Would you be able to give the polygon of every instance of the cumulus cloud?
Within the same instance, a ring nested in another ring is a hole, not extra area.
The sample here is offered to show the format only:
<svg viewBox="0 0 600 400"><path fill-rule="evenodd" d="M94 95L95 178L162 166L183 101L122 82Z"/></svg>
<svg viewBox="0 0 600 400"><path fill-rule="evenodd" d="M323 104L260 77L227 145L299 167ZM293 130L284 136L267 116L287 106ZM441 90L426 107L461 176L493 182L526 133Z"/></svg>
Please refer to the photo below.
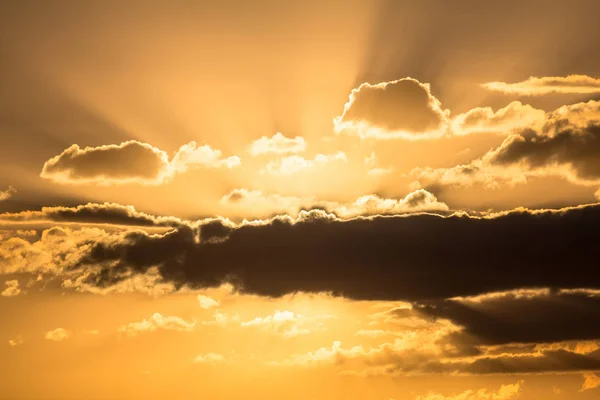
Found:
<svg viewBox="0 0 600 400"><path fill-rule="evenodd" d="M306 148L306 143L303 137L299 136L293 138L289 138L278 132L270 138L265 136L252 142L249 149L250 153L254 156L265 154L295 154L304 152Z"/></svg>
<svg viewBox="0 0 600 400"><path fill-rule="evenodd" d="M580 392L581 392L594 389L598 387L600 387L600 376L593 372L586 372L588 373L584 373L584 382L581 387Z"/></svg>
<svg viewBox="0 0 600 400"><path fill-rule="evenodd" d="M590 186L600 185L600 163L597 158L600 153L600 102L591 101L560 108L546 115L546 119L533 127L511 134L496 148L491 150L482 157L466 164L448 168L416 168L410 173L424 186L435 184L451 186L469 186L481 182L486 188L497 188L504 184L512 185L527 182L527 177L552 176L560 176L575 184Z"/></svg>
<svg viewBox="0 0 600 400"><path fill-rule="evenodd" d="M295 155L285 157L269 162L260 172L276 175L292 175L304 171L311 170L315 167L319 166L323 166L337 162L347 162L347 158L344 152L340 151L328 155L318 154L312 159L307 159L301 156Z"/></svg>
<svg viewBox="0 0 600 400"><path fill-rule="evenodd" d="M52 330L45 333L45 339L55 341L62 341L67 339L71 337L71 332L62 328L59 328Z"/></svg>
<svg viewBox="0 0 600 400"><path fill-rule="evenodd" d="M535 96L555 93L572 94L587 94L600 93L600 80L586 75L570 75L563 77L530 77L523 81L515 83L495 82L484 83L482 87L489 90L502 92L506 94L512 94L528 96Z"/></svg>
<svg viewBox="0 0 600 400"><path fill-rule="evenodd" d="M17 192L15 188L11 186L9 186L6 190L2 191L0 191L0 201L4 201L9 199Z"/></svg>
<svg viewBox="0 0 600 400"><path fill-rule="evenodd" d="M164 316L159 313L154 313L153 315L146 319L136 322L132 322L126 325L119 327L118 331L126 334L129 336L135 336L144 332L154 332L160 330L187 332L193 331L196 325L196 321L187 321L180 317L176 316Z"/></svg>
<svg viewBox="0 0 600 400"><path fill-rule="evenodd" d="M80 148L76 143L45 163L40 176L58 183L69 184L81 184L86 183L106 185L117 184L137 183L151 185L161 184L170 179L177 173L185 172L190 168L201 166L216 168L222 167L231 168L240 165L240 159L235 156L223 159L220 151L212 149L209 145L199 146L194 141L180 147L171 162L166 152L143 142L132 140L116 145L109 145Z"/></svg>
<svg viewBox="0 0 600 400"><path fill-rule="evenodd" d="M457 115L452 119L451 128L453 134L458 135L465 135L475 133L491 133L505 135L509 134L512 130L527 128L545 119L546 113L542 110L536 109L528 105L523 104L518 101L514 101L505 107L495 111L490 107L480 107L472 109L465 113Z"/></svg>
<svg viewBox="0 0 600 400"><path fill-rule="evenodd" d="M362 138L387 139L399 138L413 140L440 137L446 133L449 112L442 109L441 104L437 98L432 95L429 84L422 83L412 78L405 78L397 80L375 84L363 83L357 88L353 89L345 106L342 114L334 119L334 125L337 132L345 132L358 135Z"/></svg>
<svg viewBox="0 0 600 400"><path fill-rule="evenodd" d="M6 280L5 283L6 289L0 293L1 296L7 297L11 297L19 295L21 291L19 287L19 281L17 280Z"/></svg>
<svg viewBox="0 0 600 400"><path fill-rule="evenodd" d="M330 316L310 317L287 310L281 311L277 310L271 315L264 317L258 317L252 320L246 321L241 323L241 327L255 327L281 335L285 337L293 337L325 329L324 324L320 320L331 318Z"/></svg>
<svg viewBox="0 0 600 400"><path fill-rule="evenodd" d="M424 396L419 396L414 400L509 400L518 397L522 390L523 381L519 381L514 384L503 385L496 391L491 391L485 388L477 390L468 390L459 394L445 396L441 394L431 392Z"/></svg>
<svg viewBox="0 0 600 400"><path fill-rule="evenodd" d="M244 292L270 296L279 296L296 292L331 292L355 299L415 300L422 299L443 299L518 288L553 287L599 289L600 278L596 264L596 245L600 223L600 206L593 205L555 210L519 210L479 217L457 214L446 216L427 214L365 217L343 220L322 211L301 212L298 218L278 217L270 220L245 222L238 225L225 221L213 220L195 228L181 227L166 233L152 235L139 231L109 236L98 235L97 239L82 246L61 236L59 242L46 232L42 240L57 244L41 252L68 252L59 259L63 266L68 261L68 272L86 272L85 283L106 288L155 268L162 282L198 288L213 287L229 282ZM12 271L30 268L47 268L56 262L50 255L36 255L43 263L28 255L26 248L16 252L11 248L18 245L2 242L0 250L7 252L0 258L2 270Z"/></svg>

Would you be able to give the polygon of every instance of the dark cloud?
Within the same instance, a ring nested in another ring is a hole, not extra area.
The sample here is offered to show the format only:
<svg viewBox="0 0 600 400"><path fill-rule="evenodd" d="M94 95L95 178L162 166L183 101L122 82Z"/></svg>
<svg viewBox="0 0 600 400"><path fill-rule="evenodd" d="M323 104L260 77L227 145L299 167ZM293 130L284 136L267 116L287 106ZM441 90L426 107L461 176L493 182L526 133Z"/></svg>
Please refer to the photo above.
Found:
<svg viewBox="0 0 600 400"><path fill-rule="evenodd" d="M59 183L83 183L87 182L100 183L118 183L132 181L151 183L159 182L168 169L169 161L166 153L146 143L135 141L129 141L116 145L111 145L81 148L75 144L65 150L59 155L47 161L44 165L40 177L53 180Z"/></svg>
<svg viewBox="0 0 600 400"><path fill-rule="evenodd" d="M559 125L556 132L549 136L538 135L534 130L527 130L518 135L511 136L497 149L492 152L489 159L492 164L503 165L518 163L525 163L529 169L552 167L556 165L568 166L572 169L578 179L586 181L593 181L600 180L600 123L591 121L588 126L580 128L568 125L563 127Z"/></svg>
<svg viewBox="0 0 600 400"><path fill-rule="evenodd" d="M513 343L547 343L571 340L591 340L600 338L600 325L591 321L600 321L600 296L591 296L585 293L563 293L544 291L533 294L517 291L502 294L486 295L470 299L452 299L418 307L414 312L429 317L447 319L464 328L462 332L450 335L453 342L459 342L483 345L493 345Z"/></svg>
<svg viewBox="0 0 600 400"><path fill-rule="evenodd" d="M431 94L429 85L412 78L404 78L399 80L374 84L364 83L357 88L353 90L341 116L335 119L336 128L340 131L346 128L355 128L361 131L361 136L371 136L380 138L398 136L393 133L401 133L417 135L440 130L447 121L447 112L442 110L440 102ZM385 132L373 133L366 132L371 127Z"/></svg>
<svg viewBox="0 0 600 400"><path fill-rule="evenodd" d="M131 206L126 206L110 203L99 204L91 203L74 207L64 207L60 206L52 207L42 207L41 211L25 211L17 213L8 213L0 214L0 222L28 222L51 221L69 223L104 224L121 225L167 227L175 227L183 225L185 222L175 217L155 216L137 211Z"/></svg>
<svg viewBox="0 0 600 400"><path fill-rule="evenodd" d="M515 211L488 218L476 218L461 214L448 217L424 214L399 217L377 217L341 221L322 212L303 213L295 224L291 218L280 218L264 224L247 224L234 229L219 227L216 221L211 222L209 239L199 240L196 229L184 227L163 235L131 234L116 242L97 243L75 267L82 268L92 265L104 266L99 284L110 285L119 280L111 271L129 270L142 274L157 265L164 280L183 286L201 287L218 285L229 280L240 285L243 291L268 296L278 296L298 291L316 292L329 291L356 299L388 299L399 300L440 299L527 287L600 287L597 246L600 229L600 204L556 211Z"/></svg>

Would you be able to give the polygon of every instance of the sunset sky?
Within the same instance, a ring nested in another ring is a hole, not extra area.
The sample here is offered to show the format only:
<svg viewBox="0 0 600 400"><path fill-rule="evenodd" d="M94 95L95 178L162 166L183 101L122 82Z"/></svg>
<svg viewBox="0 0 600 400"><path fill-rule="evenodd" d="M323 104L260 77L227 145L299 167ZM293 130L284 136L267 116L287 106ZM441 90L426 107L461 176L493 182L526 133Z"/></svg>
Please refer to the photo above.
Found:
<svg viewBox="0 0 600 400"><path fill-rule="evenodd" d="M0 399L539 400L592 400L600 398L600 4L597 0L544 1L406 0L34 1L0 1Z"/></svg>

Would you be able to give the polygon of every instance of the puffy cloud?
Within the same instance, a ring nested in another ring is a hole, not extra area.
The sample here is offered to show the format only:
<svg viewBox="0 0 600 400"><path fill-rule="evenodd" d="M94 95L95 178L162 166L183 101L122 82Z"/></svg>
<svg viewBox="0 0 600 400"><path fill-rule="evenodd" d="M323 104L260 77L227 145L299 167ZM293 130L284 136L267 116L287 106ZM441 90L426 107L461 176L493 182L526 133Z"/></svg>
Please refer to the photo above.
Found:
<svg viewBox="0 0 600 400"><path fill-rule="evenodd" d="M600 387L600 376L593 372L586 372L588 373L584 373L584 382L581 387L580 392L593 389Z"/></svg>
<svg viewBox="0 0 600 400"><path fill-rule="evenodd" d="M109 145L80 148L76 143L45 163L40 176L58 183L71 184L89 183L102 185L136 183L151 185L161 184L173 177L175 173L186 172L190 167L201 166L216 168L221 167L231 168L240 165L240 159L235 156L223 159L219 150L214 150L209 145L199 146L194 141L180 147L171 162L166 152L146 143L132 140L116 145Z"/></svg>
<svg viewBox="0 0 600 400"><path fill-rule="evenodd" d="M485 89L502 92L506 94L512 94L530 96L544 95L553 93L574 94L585 94L600 93L600 80L586 75L571 75L564 77L530 77L523 81L515 83L495 82L489 82L482 85Z"/></svg>
<svg viewBox="0 0 600 400"><path fill-rule="evenodd" d="M71 332L62 328L59 328L52 330L45 333L45 339L55 341L62 341L67 339L71 337Z"/></svg>
<svg viewBox="0 0 600 400"><path fill-rule="evenodd" d="M485 388L477 390L468 390L460 394L445 396L441 394L431 392L424 396L419 396L414 400L507 400L517 398L522 390L523 381L519 381L514 384L503 385L496 391L491 391Z"/></svg>
<svg viewBox="0 0 600 400"><path fill-rule="evenodd" d="M546 114L543 110L535 109L529 105L525 105L518 101L514 101L505 107L494 112L491 107L479 107L458 115L452 119L451 128L454 135L465 135L475 133L492 133L506 135L514 130L527 128L546 119Z"/></svg>
<svg viewBox="0 0 600 400"><path fill-rule="evenodd" d="M437 98L431 94L430 85L411 78L404 78L398 80L374 84L364 83L352 91L344 108L342 115L334 119L334 125L337 132L346 132L352 134L358 134L361 138L390 139L399 138L413 140L440 137L446 133L449 112L442 109L441 104Z"/></svg>
<svg viewBox="0 0 600 400"><path fill-rule="evenodd" d="M198 166L201 166L213 168L233 168L241 165L240 157L232 156L223 159L221 150L216 150L207 145L199 146L195 142L191 142L180 147L171 161L171 168L176 172L184 172L191 168Z"/></svg>
<svg viewBox="0 0 600 400"><path fill-rule="evenodd" d="M193 331L196 325L196 321L187 321L180 317L176 316L164 316L159 313L154 313L151 317L137 322L132 322L126 325L119 327L118 331L126 334L129 336L135 336L143 332L153 332L159 330L165 330L185 332Z"/></svg>
<svg viewBox="0 0 600 400"><path fill-rule="evenodd" d="M127 206L111 203L105 203L101 204L93 203L84 204L76 207L64 207L60 206L44 207L39 211L24 211L17 213L0 213L0 221L5 222L35 222L52 221L60 223L77 223L100 224L123 225L154 227L175 227L184 224L185 222L175 217L171 217L155 216L138 211L132 206Z"/></svg>
<svg viewBox="0 0 600 400"><path fill-rule="evenodd" d="M14 347L20 345L24 343L24 339L20 337L16 337L18 338L8 340L9 345L12 347Z"/></svg>
<svg viewBox="0 0 600 400"><path fill-rule="evenodd" d="M469 186L481 182L486 188L497 188L504 184L512 185L526 182L528 177L559 176L579 185L594 186L600 184L600 164L598 156L600 152L600 102L592 101L559 108L548 114L545 120L533 127L510 135L496 148L491 150L482 157L467 164L449 168L416 168L411 173L421 185Z"/></svg>
<svg viewBox="0 0 600 400"><path fill-rule="evenodd" d="M219 306L219 302L209 297L203 295L199 295L198 294L197 299L201 308L204 309L209 309L213 307Z"/></svg>
<svg viewBox="0 0 600 400"><path fill-rule="evenodd" d="M15 188L11 186L9 186L6 190L2 191L0 189L0 201L4 201L9 199L17 192Z"/></svg>
<svg viewBox="0 0 600 400"><path fill-rule="evenodd" d="M306 148L306 143L303 137L299 136L293 138L289 138L278 132L270 138L264 136L252 142L249 149L250 153L254 156L265 154L294 154L303 152Z"/></svg>
<svg viewBox="0 0 600 400"><path fill-rule="evenodd" d="M19 287L19 281L17 280L7 280L6 282L5 280L6 289L0 293L1 296L7 297L11 297L19 295L21 291Z"/></svg>
<svg viewBox="0 0 600 400"><path fill-rule="evenodd" d="M269 162L261 171L276 175L292 175L303 171L310 170L318 166L324 166L336 162L347 162L347 158L344 152L338 150L338 152L326 155L318 154L311 160L297 155L293 155Z"/></svg>
<svg viewBox="0 0 600 400"><path fill-rule="evenodd" d="M71 246L75 254L61 257L71 261L69 271L89 271L86 282L91 285L110 287L133 275L144 274L155 267L163 281L179 287L215 287L229 281L243 291L268 296L278 296L299 291L312 292L332 292L356 299L377 299L400 300L439 299L520 288L551 287L599 289L600 276L596 267L596 245L600 223L600 206L592 205L554 210L518 210L481 217L473 217L462 213L445 216L424 214L393 216L365 217L343 220L321 211L301 212L298 218L280 217L265 221L255 221L234 225L216 220L195 229L184 227L162 234L151 235L138 231L98 240L83 247ZM9 269L15 270L10 254L5 259ZM209 227L209 233L203 233L204 226Z"/></svg>

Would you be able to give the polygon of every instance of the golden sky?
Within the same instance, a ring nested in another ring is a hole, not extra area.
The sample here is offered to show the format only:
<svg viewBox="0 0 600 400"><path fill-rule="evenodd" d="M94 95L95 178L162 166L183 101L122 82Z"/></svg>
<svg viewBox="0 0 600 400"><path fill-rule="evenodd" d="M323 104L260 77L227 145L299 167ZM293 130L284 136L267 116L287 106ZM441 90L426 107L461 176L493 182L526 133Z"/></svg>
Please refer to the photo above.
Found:
<svg viewBox="0 0 600 400"><path fill-rule="evenodd" d="M597 399L600 394L600 113L600 3L592 0L558 1L329 0L325 1L8 1L0 5L0 399L197 399L498 400Z"/></svg>

